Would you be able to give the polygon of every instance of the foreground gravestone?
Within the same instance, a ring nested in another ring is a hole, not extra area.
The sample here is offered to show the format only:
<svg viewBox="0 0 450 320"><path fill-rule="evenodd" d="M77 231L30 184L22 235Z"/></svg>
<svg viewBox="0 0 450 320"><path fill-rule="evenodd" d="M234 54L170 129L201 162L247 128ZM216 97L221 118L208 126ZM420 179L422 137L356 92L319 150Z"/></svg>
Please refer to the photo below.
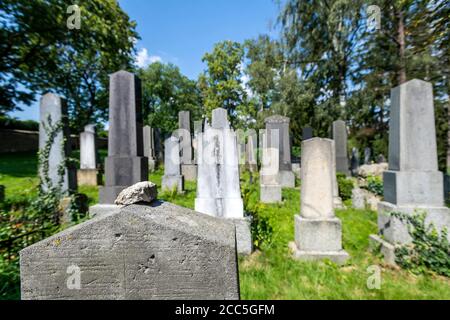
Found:
<svg viewBox="0 0 450 320"><path fill-rule="evenodd" d="M112 205L120 192L124 189L138 182L144 181L148 181L148 159L143 156L143 136L141 106L141 86L140 81L134 74L124 71L120 71L110 75L109 116L108 156L105 160L105 186L100 188L99 193L99 204Z"/></svg>
<svg viewBox="0 0 450 320"><path fill-rule="evenodd" d="M95 124L89 124L84 127L84 132L80 133L80 168L77 172L77 179L79 185L85 185L94 186L98 185L99 181L99 174L97 168L97 161L98 157L97 154L96 135Z"/></svg>
<svg viewBox="0 0 450 320"><path fill-rule="evenodd" d="M156 168L155 150L154 137L154 130L152 127L148 126L144 126L143 129L143 143L144 147L143 152L144 156L147 157L148 161L148 168L150 172L153 172Z"/></svg>
<svg viewBox="0 0 450 320"><path fill-rule="evenodd" d="M119 211L97 217L66 230L22 250L20 254L21 298L25 300L52 299L89 300L109 299L113 300L122 299L132 300L139 299L239 299L239 290L236 248L235 227L232 222L198 213L189 209L163 202L154 201L151 205L133 205L121 208Z"/></svg>
<svg viewBox="0 0 450 320"><path fill-rule="evenodd" d="M342 249L342 230L341 221L335 217L333 205L333 197L332 160L333 156L332 147L332 140L317 138L313 138L302 142L302 174L301 197L301 208L300 215L295 215L295 243L290 244L294 254L294 258L302 260L310 260L329 259L339 264L343 264L349 257L348 253Z"/></svg>
<svg viewBox="0 0 450 320"><path fill-rule="evenodd" d="M348 176L350 175L349 168L347 149L347 130L345 122L342 120L338 120L333 122L332 130L333 134L333 140L335 141L336 151L336 168L337 172L343 173Z"/></svg>
<svg viewBox="0 0 450 320"><path fill-rule="evenodd" d="M290 118L279 115L275 115L265 119L266 131L274 130L279 132L278 137L280 138L276 141L270 140L270 134L268 131L268 147L278 149L279 153L279 182L282 187L287 187L291 188L295 187L295 176L292 171L289 128Z"/></svg>
<svg viewBox="0 0 450 320"><path fill-rule="evenodd" d="M261 130L260 134L262 143L262 157L260 177L260 201L263 203L274 203L281 202L282 198L281 186L278 180L279 178L279 153L277 148L268 148L268 140L277 140L279 132L275 130ZM270 138L266 135L271 134Z"/></svg>
<svg viewBox="0 0 450 320"><path fill-rule="evenodd" d="M236 133L230 127L227 117L227 110L219 108L212 111L212 126L205 120L204 132L198 135L198 164L197 195L195 199L195 210L210 215L227 219L231 219L236 225L238 252L244 254L250 254L252 250L252 243L250 229L250 221L244 217L244 212L243 201L241 195L239 181L239 171Z"/></svg>
<svg viewBox="0 0 450 320"><path fill-rule="evenodd" d="M195 181L197 178L197 166L193 163L192 154L192 141L190 127L190 115L189 111L180 111L178 116L179 120L179 128L177 131L177 135L180 141L180 151L181 171L183 176L185 180L191 181Z"/></svg>
<svg viewBox="0 0 450 320"><path fill-rule="evenodd" d="M165 140L165 142L164 175L162 178L162 189L169 191L176 190L180 193L184 191L184 180L180 170L180 145L179 138L172 136Z"/></svg>
<svg viewBox="0 0 450 320"><path fill-rule="evenodd" d="M72 164L67 164L67 160L71 153L70 138L70 134L68 125L67 110L66 103L57 94L48 93L41 97L40 106L39 145L39 149L42 155L48 152L45 163L42 163L39 169L39 173L42 183L42 187L45 191L51 188L60 186L62 192L67 192L76 191L77 187L76 172L76 168ZM52 138L48 135L54 133L53 140Z"/></svg>
<svg viewBox="0 0 450 320"><path fill-rule="evenodd" d="M443 173L438 171L437 149L432 87L430 83L414 79L391 90L391 116L389 126L389 170L384 172L383 178L384 184L384 201L378 205L378 220L379 236L371 235L371 240L380 246L387 262L395 263L395 245L409 243L411 239L406 226L392 215L393 211L409 214L427 212L426 224L433 223L438 230L445 228L450 229L450 210L444 206L443 189Z"/></svg>

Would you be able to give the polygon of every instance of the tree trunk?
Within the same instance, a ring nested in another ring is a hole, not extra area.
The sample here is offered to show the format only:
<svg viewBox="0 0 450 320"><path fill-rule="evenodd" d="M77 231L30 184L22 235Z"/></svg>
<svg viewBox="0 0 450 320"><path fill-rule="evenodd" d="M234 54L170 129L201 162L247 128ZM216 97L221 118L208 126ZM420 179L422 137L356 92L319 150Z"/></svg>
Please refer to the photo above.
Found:
<svg viewBox="0 0 450 320"><path fill-rule="evenodd" d="M402 9L403 8L398 8L396 12L396 15L398 20L397 41L399 48L399 59L400 61L398 73L398 85L402 84L406 82L406 66L405 51L406 43L405 38L404 19L404 15Z"/></svg>

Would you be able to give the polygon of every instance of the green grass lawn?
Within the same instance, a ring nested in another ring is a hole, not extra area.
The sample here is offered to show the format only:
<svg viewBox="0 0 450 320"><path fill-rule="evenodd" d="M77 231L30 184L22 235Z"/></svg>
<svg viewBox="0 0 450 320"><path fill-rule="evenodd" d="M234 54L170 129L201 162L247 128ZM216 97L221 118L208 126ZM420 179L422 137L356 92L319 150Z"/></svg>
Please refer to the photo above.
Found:
<svg viewBox="0 0 450 320"><path fill-rule="evenodd" d="M283 189L283 204L268 205L259 203L259 183L256 176L250 184L249 173L242 175L242 192L247 211L254 213L259 227L253 229L255 239L259 247L250 257L239 257L239 274L242 299L450 299L450 279L430 274L417 276L407 271L386 266L379 257L371 253L368 247L368 235L377 232L376 213L371 211L350 209L337 210L336 214L343 222L343 246L351 256L345 266L338 266L329 261L317 262L301 262L292 259L288 249L288 243L294 240L294 215L300 212L300 189ZM20 155L0 155L0 184L5 185L7 201L13 201L36 195L37 180L36 175L36 158L31 155L22 154ZM182 194L167 192L159 194L159 198L193 209L196 192L196 184L188 181L185 185L186 191ZM381 271L381 289L367 289L367 279L372 274L367 271L369 266L378 266ZM91 205L97 201L98 193L97 187L80 187L79 191L88 195ZM163 171L159 170L148 177L160 187Z"/></svg>

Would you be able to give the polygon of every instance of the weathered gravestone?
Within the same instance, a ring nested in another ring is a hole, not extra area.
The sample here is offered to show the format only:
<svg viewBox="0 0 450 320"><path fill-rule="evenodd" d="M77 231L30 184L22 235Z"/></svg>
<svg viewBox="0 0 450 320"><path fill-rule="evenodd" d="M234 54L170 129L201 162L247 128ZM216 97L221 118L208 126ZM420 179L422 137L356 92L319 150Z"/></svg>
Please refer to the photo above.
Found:
<svg viewBox="0 0 450 320"><path fill-rule="evenodd" d="M360 162L359 153L358 149L354 147L353 149L352 147L352 154L350 163L351 165L351 172L352 176L356 176L357 174Z"/></svg>
<svg viewBox="0 0 450 320"><path fill-rule="evenodd" d="M184 180L181 174L180 169L180 145L179 138L172 136L165 140L165 142L164 175L162 178L162 189L170 191L175 190L180 193L184 191Z"/></svg>
<svg viewBox="0 0 450 320"><path fill-rule="evenodd" d="M250 171L251 172L257 172L258 170L257 155L257 135L255 130L251 128L248 132L247 136L246 153L246 164L247 164Z"/></svg>
<svg viewBox="0 0 450 320"><path fill-rule="evenodd" d="M335 141L336 151L336 168L337 172L343 173L348 176L350 175L349 168L347 149L347 130L345 122L342 120L338 120L333 122L332 128L333 136L333 140Z"/></svg>
<svg viewBox="0 0 450 320"><path fill-rule="evenodd" d="M313 129L310 127L304 127L302 131L302 140L307 140L313 138Z"/></svg>
<svg viewBox="0 0 450 320"><path fill-rule="evenodd" d="M364 150L364 164L366 164L366 165L371 163L371 149L367 147Z"/></svg>
<svg viewBox="0 0 450 320"><path fill-rule="evenodd" d="M94 186L98 185L99 181L99 174L97 168L97 161L98 157L97 153L96 134L95 124L89 124L84 127L84 132L80 133L80 168L77 172L77 179L79 185L85 185Z"/></svg>
<svg viewBox="0 0 450 320"><path fill-rule="evenodd" d="M319 138L313 138L302 142L302 174L301 197L301 208L300 215L295 215L295 243L291 243L290 246L294 254L294 258L304 260L317 260L327 258L337 263L341 264L345 262L349 256L347 252L342 249L342 232L341 221L335 217L333 205L333 180L332 176L333 156L333 144L332 140Z"/></svg>
<svg viewBox="0 0 450 320"><path fill-rule="evenodd" d="M157 164L162 164L164 160L163 140L161 132L161 129L157 128L154 128L154 141L155 153Z"/></svg>
<svg viewBox="0 0 450 320"><path fill-rule="evenodd" d="M333 200L334 208L336 209L340 209L344 208L342 200L339 194L339 188L337 179L336 164L336 158L335 154L336 150L335 141L331 139L331 151L333 156L332 157L332 176L333 182L332 180L333 186Z"/></svg>
<svg viewBox="0 0 450 320"><path fill-rule="evenodd" d="M197 166L193 163L192 154L192 141L190 127L190 115L189 111L180 111L178 116L179 118L179 129L177 130L175 135L179 137L180 143L180 151L181 171L183 176L185 180L191 181L195 181L197 178Z"/></svg>
<svg viewBox="0 0 450 320"><path fill-rule="evenodd" d="M269 140L271 135L268 132L268 147L278 149L279 153L279 182L282 187L287 187L291 188L295 187L295 176L292 171L291 158L291 150L289 130L289 124L290 120L288 117L284 117L280 115L275 115L269 117L265 119L266 131L274 130L279 132L278 137L280 138L276 141Z"/></svg>
<svg viewBox="0 0 450 320"><path fill-rule="evenodd" d="M250 228L250 222L244 216L243 202L240 191L237 143L237 138L235 133L230 127L227 117L227 110L219 108L212 111L212 128L206 120L203 133L198 134L198 164L197 195L195 201L195 210L207 214L228 219L232 219L236 226L238 252L245 254L251 253L252 247Z"/></svg>
<svg viewBox="0 0 450 320"><path fill-rule="evenodd" d="M198 120L194 121L194 136L192 146L193 144L194 159L194 163L197 164L198 154L198 134L202 133L203 129L203 121L201 120Z"/></svg>
<svg viewBox="0 0 450 320"><path fill-rule="evenodd" d="M45 161L40 165L39 172L43 189L47 190L53 187L61 187L61 192L76 191L77 187L76 172L76 168L72 165L66 162L71 153L70 138L68 123L66 103L57 94L48 93L41 97L40 107L39 144L40 152Z"/></svg>
<svg viewBox="0 0 450 320"><path fill-rule="evenodd" d="M148 161L148 168L150 172L153 172L156 168L155 148L154 139L154 130L152 127L148 126L144 126L143 129L143 143L144 147L143 152L144 156L147 157Z"/></svg>
<svg viewBox="0 0 450 320"><path fill-rule="evenodd" d="M415 213L427 212L426 224L433 223L438 230L445 228L450 229L450 210L444 206L443 189L443 174L438 169L435 123L432 87L430 83L415 79L398 86L391 91L391 115L389 127L389 170L384 172L383 178L384 184L384 201L378 205L378 223L379 233L383 238L372 235L371 240L379 244L387 262L395 263L395 245L409 243L411 240L406 225L392 216L392 212L399 212L411 215Z"/></svg>
<svg viewBox="0 0 450 320"><path fill-rule="evenodd" d="M24 249L20 253L21 298L25 300L54 299L77 299L82 300L117 299L194 299L198 300L213 299L239 299L239 290L236 247L235 225L230 221L209 216L169 203L155 201L148 205L131 205L114 212L100 216L68 229Z"/></svg>
<svg viewBox="0 0 450 320"><path fill-rule="evenodd" d="M260 130L260 140L262 144L262 157L260 177L260 201L264 203L272 203L281 202L282 198L281 193L281 186L279 182L279 152L277 148L272 148L268 147L268 140L277 141L279 132L276 130ZM271 134L270 138L266 135Z"/></svg>
<svg viewBox="0 0 450 320"><path fill-rule="evenodd" d="M126 188L139 182L148 180L148 159L143 156L143 136L141 106L141 86L140 81L134 74L124 71L120 71L110 75L109 116L108 156L105 160L105 186L99 189L99 204L91 207L90 212L91 216L118 209L114 204L114 202L120 192Z"/></svg>

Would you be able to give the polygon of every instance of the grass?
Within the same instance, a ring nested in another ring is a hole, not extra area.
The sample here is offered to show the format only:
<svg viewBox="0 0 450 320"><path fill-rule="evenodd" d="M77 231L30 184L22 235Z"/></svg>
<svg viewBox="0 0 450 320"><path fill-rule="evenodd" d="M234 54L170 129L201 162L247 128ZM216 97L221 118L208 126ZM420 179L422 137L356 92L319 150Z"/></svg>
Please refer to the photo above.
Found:
<svg viewBox="0 0 450 320"><path fill-rule="evenodd" d="M368 247L368 235L377 232L376 213L371 211L350 209L336 211L336 215L341 219L343 227L343 246L352 258L343 266L338 266L329 261L315 262L301 262L292 259L288 249L288 243L294 240L294 215L300 212L300 189L283 189L283 203L270 205L259 203L259 183L257 177L253 177L251 183L249 174L242 174L241 188L247 212L251 212L263 228L253 230L257 237L259 247L251 256L239 258L239 274L242 299L397 299L450 299L450 279L430 274L417 276L407 271L384 265L379 257L371 253ZM0 155L0 184L5 185L7 201L18 201L35 194L37 185L35 156L27 154L19 155ZM185 191L182 195L175 192L160 192L159 198L193 209L197 185L193 182L185 182ZM381 271L381 288L372 290L367 288L367 282L372 273L367 269L371 266L378 266ZM88 195L91 204L97 203L98 191L97 187L80 187L79 191ZM158 185L159 191L163 172L160 168L149 176L150 180ZM15 281L19 280L13 269L2 268L10 272L8 276ZM6 298L19 298L15 295Z"/></svg>

